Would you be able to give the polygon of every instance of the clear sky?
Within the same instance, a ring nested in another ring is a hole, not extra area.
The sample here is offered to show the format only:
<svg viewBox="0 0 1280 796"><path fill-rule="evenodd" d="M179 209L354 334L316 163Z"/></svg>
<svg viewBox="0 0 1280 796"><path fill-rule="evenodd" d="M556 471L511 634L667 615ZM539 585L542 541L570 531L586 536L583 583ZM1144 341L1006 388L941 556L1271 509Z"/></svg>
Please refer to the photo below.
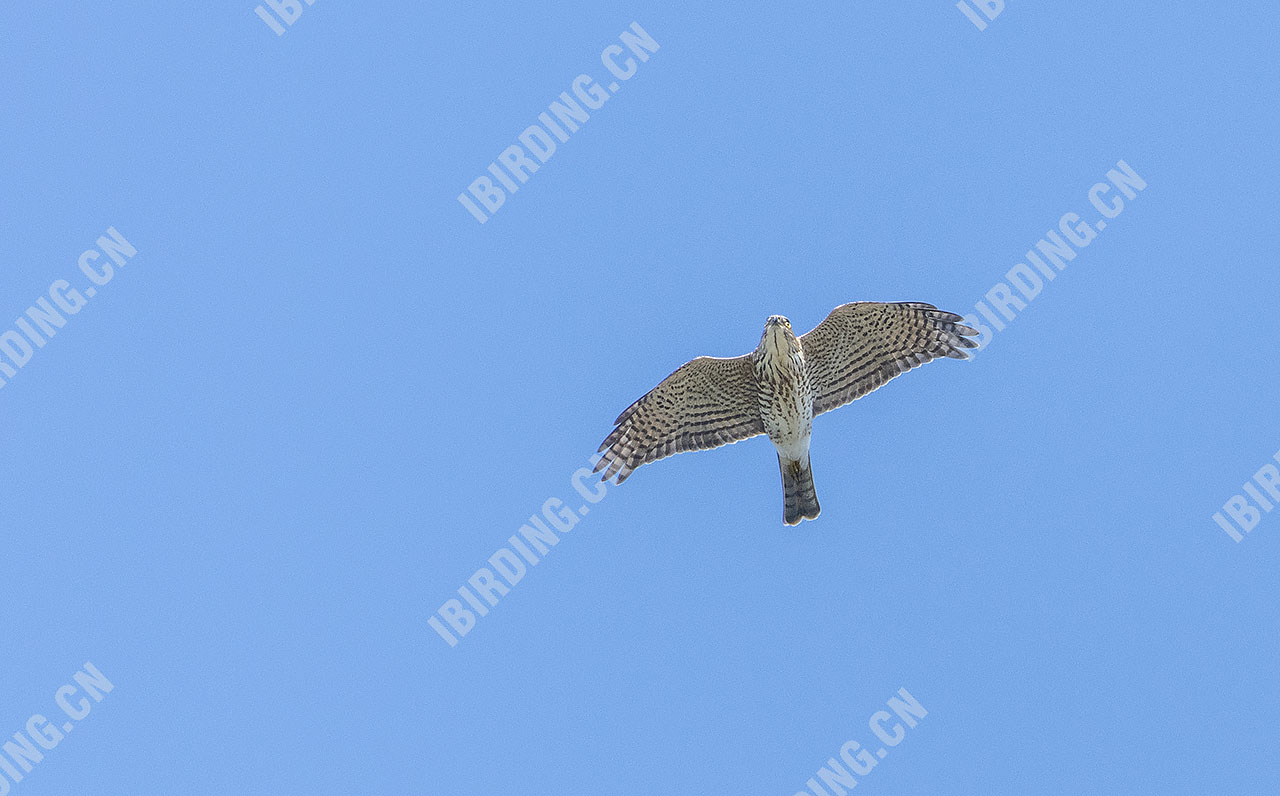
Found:
<svg viewBox="0 0 1280 796"><path fill-rule="evenodd" d="M797 794L838 794L819 773L857 775L859 794L1271 793L1280 775L1279 510L1236 541L1213 520L1250 481L1280 449L1277 415L1277 5L1010 1L983 31L950 1L818 5L571 2L489 6L315 0L280 36L244 3L7 4L0 21L0 218L3 224L0 327L4 555L0 556L0 737L24 736L28 755L0 754L0 777L15 794ZM769 314L786 314L801 332L849 300L926 300L990 328L972 362L937 361L816 422L811 454L822 517L784 528L776 456L765 438L649 465L603 495L573 480L621 410L689 358L751 351ZM591 510L452 646L427 622L496 554L551 499L548 514ZM1025 254L1053 232L1080 240L1051 281ZM40 348L16 321L42 299L66 324Z"/></svg>

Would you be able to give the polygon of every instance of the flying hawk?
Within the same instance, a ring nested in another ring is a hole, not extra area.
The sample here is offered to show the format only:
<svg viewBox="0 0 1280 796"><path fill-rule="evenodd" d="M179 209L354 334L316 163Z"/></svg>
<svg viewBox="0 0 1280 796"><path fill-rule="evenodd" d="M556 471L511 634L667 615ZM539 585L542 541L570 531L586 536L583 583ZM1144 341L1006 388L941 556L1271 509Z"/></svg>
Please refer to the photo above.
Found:
<svg viewBox="0 0 1280 796"><path fill-rule="evenodd" d="M814 330L796 338L786 317L769 317L759 344L753 353L733 358L698 357L682 366L620 414L613 430L602 443L595 471L620 484L639 466L681 452L708 449L767 433L777 450L784 491L784 524L793 525L820 515L809 460L812 418L862 397L902 373L938 357L968 358L963 349L976 348L975 330L960 323L961 317L921 302L854 302L837 307Z"/></svg>

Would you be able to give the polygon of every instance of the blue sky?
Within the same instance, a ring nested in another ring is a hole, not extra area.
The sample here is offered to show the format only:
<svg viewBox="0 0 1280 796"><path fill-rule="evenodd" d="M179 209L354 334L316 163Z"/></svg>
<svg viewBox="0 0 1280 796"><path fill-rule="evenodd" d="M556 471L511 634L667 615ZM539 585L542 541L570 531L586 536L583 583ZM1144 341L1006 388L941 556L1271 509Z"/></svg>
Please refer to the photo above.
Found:
<svg viewBox="0 0 1280 796"><path fill-rule="evenodd" d="M1277 7L1010 2L981 32L950 2L753 8L605 2L490 7L317 1L278 36L244 3L6 7L0 33L4 112L0 117L3 318L19 318L58 281L99 291L0 388L5 450L0 602L10 654L0 659L0 735L25 734L32 715L65 720L56 692L90 662L114 687L18 782L0 770L14 794L415 793L799 794L848 740L887 751L857 793L1267 793L1280 776L1276 568L1280 560L1280 517L1267 514L1237 543L1211 519L1280 449L1276 407ZM550 498L587 506L571 482L623 408L692 356L745 354L775 312L805 331L848 300L915 300L971 315L1067 213L1108 225L968 362L935 362L816 422L811 456L823 516L784 528L776 456L764 438L646 466L602 499L453 647L427 621ZM456 199L581 75L611 83L600 54L636 21L659 46L483 225ZM889 749L867 724L904 687L928 712ZM1122 160L1146 183L1108 220L1088 196ZM96 243L111 227L137 251L119 265Z"/></svg>

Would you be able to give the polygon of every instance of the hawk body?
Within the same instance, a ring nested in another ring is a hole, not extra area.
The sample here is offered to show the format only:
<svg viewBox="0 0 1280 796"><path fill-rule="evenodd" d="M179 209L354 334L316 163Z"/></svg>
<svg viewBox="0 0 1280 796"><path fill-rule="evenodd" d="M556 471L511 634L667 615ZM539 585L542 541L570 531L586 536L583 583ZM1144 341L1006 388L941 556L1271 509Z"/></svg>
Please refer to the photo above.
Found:
<svg viewBox="0 0 1280 796"><path fill-rule="evenodd" d="M789 322L780 316L772 316L767 322L759 347L751 356L757 383L757 397L763 428L780 452L790 460L797 460L807 454L811 437L815 394L809 367L804 358L800 343L791 331Z"/></svg>
<svg viewBox="0 0 1280 796"><path fill-rule="evenodd" d="M812 479L808 453L811 439L815 392L810 366L805 359L802 346L791 330L789 321L781 316L771 316L768 320L758 348L752 355L757 380L760 411L764 429L777 450L784 491L784 522L790 525L799 523L802 518L816 518L820 512Z"/></svg>
<svg viewBox="0 0 1280 796"><path fill-rule="evenodd" d="M938 357L967 358L963 349L976 347L973 329L960 323L961 317L924 303L855 302L838 307L811 332L796 338L786 317L770 316L756 351L737 358L700 357L682 366L619 415L614 428L601 445L595 470L622 483L638 466L681 452L711 448L766 433L777 450L784 491L784 523L793 525L820 513L808 458L814 417L864 396L901 373Z"/></svg>

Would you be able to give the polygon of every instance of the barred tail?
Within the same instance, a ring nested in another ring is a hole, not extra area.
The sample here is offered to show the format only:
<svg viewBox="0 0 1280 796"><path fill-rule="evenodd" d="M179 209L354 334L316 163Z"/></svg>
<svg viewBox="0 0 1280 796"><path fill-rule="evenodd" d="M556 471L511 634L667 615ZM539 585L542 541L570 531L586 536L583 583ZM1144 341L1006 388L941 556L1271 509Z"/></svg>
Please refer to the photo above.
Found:
<svg viewBox="0 0 1280 796"><path fill-rule="evenodd" d="M796 525L803 519L813 519L819 516L821 510L817 499L808 455L801 461L783 461L779 455L779 463L782 476L784 495L784 523L788 525Z"/></svg>

